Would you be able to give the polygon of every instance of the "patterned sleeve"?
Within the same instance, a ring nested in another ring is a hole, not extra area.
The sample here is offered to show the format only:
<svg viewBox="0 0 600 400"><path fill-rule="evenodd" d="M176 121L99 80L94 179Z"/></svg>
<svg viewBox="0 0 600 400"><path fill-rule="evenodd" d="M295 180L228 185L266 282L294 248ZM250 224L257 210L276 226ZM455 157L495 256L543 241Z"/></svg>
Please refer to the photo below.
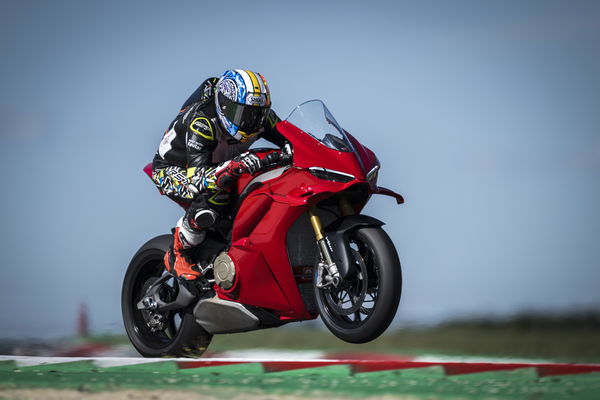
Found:
<svg viewBox="0 0 600 400"><path fill-rule="evenodd" d="M152 179L160 191L165 195L178 199L188 201L194 199L194 194L189 187L189 180L186 174L186 169L176 166L170 166L168 167L155 169L152 175Z"/></svg>

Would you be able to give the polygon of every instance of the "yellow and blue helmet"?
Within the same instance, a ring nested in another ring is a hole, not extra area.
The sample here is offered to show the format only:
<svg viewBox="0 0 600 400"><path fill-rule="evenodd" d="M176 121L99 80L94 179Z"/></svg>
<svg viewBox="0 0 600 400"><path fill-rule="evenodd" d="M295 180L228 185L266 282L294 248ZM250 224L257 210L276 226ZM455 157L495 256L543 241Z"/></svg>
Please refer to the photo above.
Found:
<svg viewBox="0 0 600 400"><path fill-rule="evenodd" d="M226 70L216 85L216 93L215 98L217 114L222 125L229 134L242 143L260 132L271 106L270 93L264 77L258 73L247 70Z"/></svg>

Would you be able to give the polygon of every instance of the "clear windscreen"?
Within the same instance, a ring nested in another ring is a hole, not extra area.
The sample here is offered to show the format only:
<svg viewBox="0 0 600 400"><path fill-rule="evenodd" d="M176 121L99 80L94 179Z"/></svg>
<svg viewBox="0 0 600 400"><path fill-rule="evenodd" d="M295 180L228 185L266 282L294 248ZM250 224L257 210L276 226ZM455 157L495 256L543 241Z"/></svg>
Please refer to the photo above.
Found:
<svg viewBox="0 0 600 400"><path fill-rule="evenodd" d="M312 136L323 144L332 149L345 152L352 152L353 149L343 130L326 106L321 100L311 100L301 104L294 109L285 120Z"/></svg>

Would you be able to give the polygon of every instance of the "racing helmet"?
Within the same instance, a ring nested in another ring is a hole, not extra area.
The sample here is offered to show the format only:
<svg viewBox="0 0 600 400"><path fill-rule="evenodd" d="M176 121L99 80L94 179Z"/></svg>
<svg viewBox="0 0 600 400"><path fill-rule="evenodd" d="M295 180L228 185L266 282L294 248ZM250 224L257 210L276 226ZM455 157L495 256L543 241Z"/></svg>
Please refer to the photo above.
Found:
<svg viewBox="0 0 600 400"><path fill-rule="evenodd" d="M217 115L222 125L229 134L240 142L244 142L261 132L265 120L271 105L269 89L263 76L258 73L247 70L237 69L233 70L227 70L217 82L215 99Z"/></svg>

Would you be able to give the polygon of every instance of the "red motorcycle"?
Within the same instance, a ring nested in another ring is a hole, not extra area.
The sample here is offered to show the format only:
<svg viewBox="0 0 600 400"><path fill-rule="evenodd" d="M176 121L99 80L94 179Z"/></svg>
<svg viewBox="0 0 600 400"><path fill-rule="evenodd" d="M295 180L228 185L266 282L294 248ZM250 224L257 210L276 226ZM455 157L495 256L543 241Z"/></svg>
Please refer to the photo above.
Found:
<svg viewBox="0 0 600 400"><path fill-rule="evenodd" d="M145 357L180 356L200 356L206 349L214 334L241 332L280 326L290 322L315 319L320 315L328 329L340 339L353 343L369 342L382 334L394 318L400 300L402 283L400 262L393 243L381 227L385 223L360 213L373 193L393 196L399 204L403 203L402 195L376 185L380 165L374 153L341 128L321 100L312 100L299 105L277 128L289 143L280 153L265 149L254 151L267 153L265 164L270 169L255 175L242 175L231 192L237 194L237 207L230 219L211 229L195 255L197 262L207 272L192 285L180 285L174 277L165 271L163 257L171 241L171 235L158 236L144 244L133 257L125 275L122 292L122 310L126 331L134 347Z"/></svg>

